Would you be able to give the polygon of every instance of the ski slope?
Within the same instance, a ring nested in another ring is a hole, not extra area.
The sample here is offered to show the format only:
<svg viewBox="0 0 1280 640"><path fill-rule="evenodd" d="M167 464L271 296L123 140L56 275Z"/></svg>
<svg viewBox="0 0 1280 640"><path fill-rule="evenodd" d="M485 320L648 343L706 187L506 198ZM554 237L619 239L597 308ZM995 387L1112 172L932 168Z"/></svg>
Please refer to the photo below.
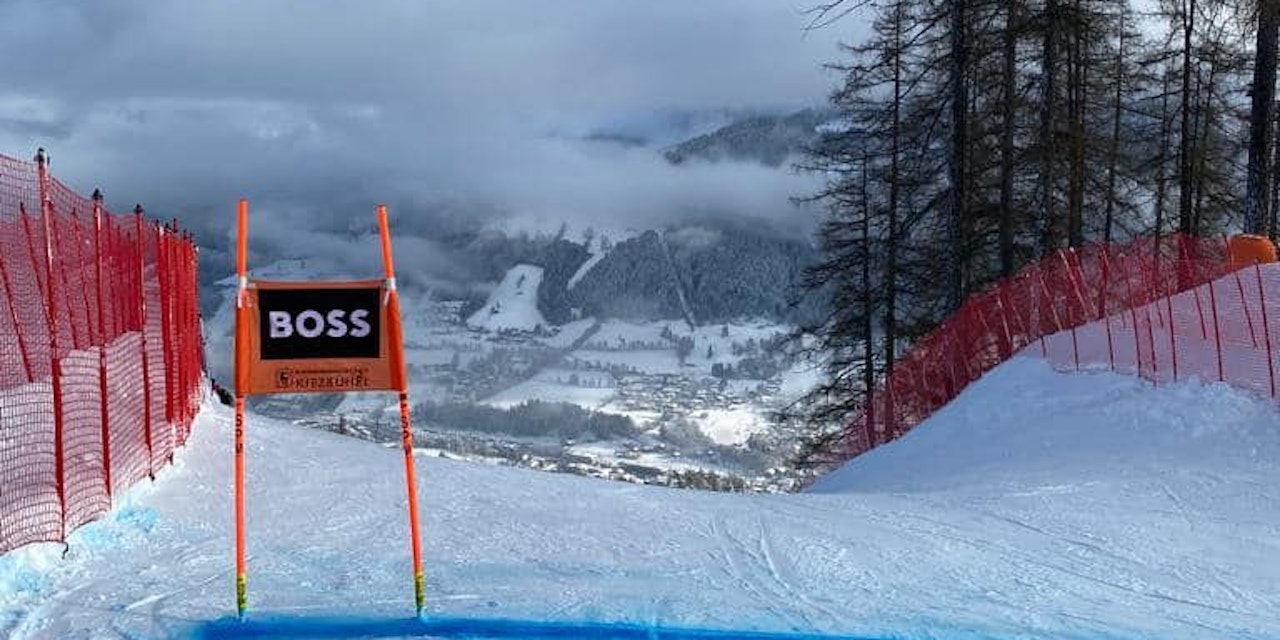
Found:
<svg viewBox="0 0 1280 640"><path fill-rule="evenodd" d="M491 637L611 637L694 637L646 632L652 627L901 638L1265 638L1280 635L1280 415L1268 402L1224 386L1159 385L1109 373L1057 374L1039 359L1015 358L970 387L961 397L911 433L848 464L801 495L728 495L654 488L422 457L419 462L430 618L443 636L486 625ZM0 636L19 638L149 638L248 637L226 618L234 612L231 516L231 424L223 407L211 406L201 417L188 447L155 483L132 491L109 517L73 533L65 561L59 545L29 547L0 558ZM414 625L400 451L250 416L248 423L250 619L257 637L394 637L422 631ZM537 635L539 627L512 621L566 621L580 625L581 634Z"/></svg>
<svg viewBox="0 0 1280 640"><path fill-rule="evenodd" d="M517 265L508 271L496 289L490 294L485 305L470 316L466 326L494 331L512 330L521 331L534 331L540 327L545 329L550 326L537 308L537 295L543 276L543 268L531 265Z"/></svg>

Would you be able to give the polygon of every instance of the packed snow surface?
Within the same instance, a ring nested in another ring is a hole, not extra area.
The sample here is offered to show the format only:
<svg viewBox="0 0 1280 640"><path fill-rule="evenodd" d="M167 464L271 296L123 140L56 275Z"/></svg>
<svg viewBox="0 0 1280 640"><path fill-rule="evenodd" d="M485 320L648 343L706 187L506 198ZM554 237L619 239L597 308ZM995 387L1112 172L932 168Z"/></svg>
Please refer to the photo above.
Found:
<svg viewBox="0 0 1280 640"><path fill-rule="evenodd" d="M994 370L913 432L848 464L801 495L733 495L662 489L423 457L417 466L424 527L429 618L437 620L572 621L650 626L917 638L1280 638L1280 417L1268 401L1219 385L1161 385L1109 373L1057 375L1043 361L1020 357ZM233 608L231 419L220 406L204 411L189 445L157 481L127 494L111 515L72 534L66 559L57 545L28 547L0 558L0 635L16 638L185 638L226 628ZM400 450L251 417L247 424L250 621L261 620L268 636L290 624L326 637L393 635L413 608Z"/></svg>
<svg viewBox="0 0 1280 640"><path fill-rule="evenodd" d="M490 295L485 305L467 319L467 326L495 331L509 330L533 331L539 327L546 328L550 326L537 308L538 290L543 277L543 268L531 265L517 265L508 271L499 285Z"/></svg>

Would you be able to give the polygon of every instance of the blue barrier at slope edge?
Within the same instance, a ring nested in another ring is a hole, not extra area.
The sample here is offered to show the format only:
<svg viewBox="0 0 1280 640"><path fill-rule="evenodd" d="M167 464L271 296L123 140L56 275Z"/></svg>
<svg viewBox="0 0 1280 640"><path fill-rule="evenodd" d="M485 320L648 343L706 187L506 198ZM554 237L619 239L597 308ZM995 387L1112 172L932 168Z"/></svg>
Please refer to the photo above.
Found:
<svg viewBox="0 0 1280 640"><path fill-rule="evenodd" d="M798 633L667 628L625 623L591 622L553 622L445 617L390 619L347 617L291 617L269 616L251 618L243 622L230 618L212 621L198 627L194 636L197 640L226 640L252 638L302 639L327 638L456 638L499 640L731 640L873 640L868 638Z"/></svg>

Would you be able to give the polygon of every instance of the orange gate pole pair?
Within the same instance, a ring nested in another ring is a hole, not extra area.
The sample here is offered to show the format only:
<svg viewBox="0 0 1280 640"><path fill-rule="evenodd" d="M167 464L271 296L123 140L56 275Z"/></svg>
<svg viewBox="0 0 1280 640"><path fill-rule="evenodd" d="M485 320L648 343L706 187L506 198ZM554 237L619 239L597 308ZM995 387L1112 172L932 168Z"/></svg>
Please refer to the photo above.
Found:
<svg viewBox="0 0 1280 640"><path fill-rule="evenodd" d="M383 305L387 307L388 337L393 390L398 392L401 417L401 433L405 462L405 472L411 540L415 602L417 614L421 617L425 604L425 586L422 558L412 434L407 379L403 354L403 334L387 216L386 205L379 205L377 210L382 246L385 281ZM248 308L249 298L247 271L247 228L248 200L240 199L238 214L238 289L235 342L235 471L236 583L237 615L243 620L247 607L247 583L244 492L244 406L250 387Z"/></svg>

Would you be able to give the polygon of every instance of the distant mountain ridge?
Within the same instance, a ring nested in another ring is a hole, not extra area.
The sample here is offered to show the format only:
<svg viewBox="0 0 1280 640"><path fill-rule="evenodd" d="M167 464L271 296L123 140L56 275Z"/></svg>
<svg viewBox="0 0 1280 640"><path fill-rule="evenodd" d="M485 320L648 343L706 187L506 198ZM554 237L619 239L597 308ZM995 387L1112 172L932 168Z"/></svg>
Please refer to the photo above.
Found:
<svg viewBox="0 0 1280 640"><path fill-rule="evenodd" d="M540 268L542 276L536 287L537 309L521 312L520 321L503 317L499 323L560 325L585 317L631 320L685 320L692 325L751 318L790 322L813 317L814 308L793 308L792 299L804 269L817 258L811 239L764 218L742 218L730 210L679 214L663 210L617 222L604 215L599 226L574 228L546 213L533 218L465 210L455 217L436 212L404 231L428 240L429 255L421 256L420 269L403 272L401 280L437 301L455 301L462 319L471 319L512 268L522 264ZM787 114L769 114L758 111L665 114L651 123L601 129L579 139L644 148L644 153L658 153L675 165L699 162L746 162L779 168L811 144L835 116L824 109L807 109ZM301 278L346 277L351 261L321 254L300 259L291 253L276 256L254 271L255 277ZM726 120L730 124L661 149L656 146L691 128L701 131ZM230 284L224 251L211 283ZM206 316L221 311L221 296L206 296ZM402 226L425 216L405 215ZM778 209L791 206L779 197ZM485 325L480 316L472 324Z"/></svg>
<svg viewBox="0 0 1280 640"><path fill-rule="evenodd" d="M766 225L724 220L708 220L648 230L612 245L602 255L587 256L552 243L539 261L549 274L539 290L539 309L550 322L557 323L583 316L640 320L683 319L692 324L718 323L741 318L765 318L788 322L814 310L791 306L792 293L805 267L815 259L815 250L805 239L775 232ZM584 272L578 270L589 261L594 262ZM572 275L578 275L572 287L567 285Z"/></svg>
<svg viewBox="0 0 1280 640"><path fill-rule="evenodd" d="M800 154L820 137L820 127L834 117L833 113L824 109L806 109L787 115L761 115L744 118L706 134L697 136L662 150L664 157L674 165L696 160L715 162L725 161L754 162L772 167L781 167L790 157Z"/></svg>

